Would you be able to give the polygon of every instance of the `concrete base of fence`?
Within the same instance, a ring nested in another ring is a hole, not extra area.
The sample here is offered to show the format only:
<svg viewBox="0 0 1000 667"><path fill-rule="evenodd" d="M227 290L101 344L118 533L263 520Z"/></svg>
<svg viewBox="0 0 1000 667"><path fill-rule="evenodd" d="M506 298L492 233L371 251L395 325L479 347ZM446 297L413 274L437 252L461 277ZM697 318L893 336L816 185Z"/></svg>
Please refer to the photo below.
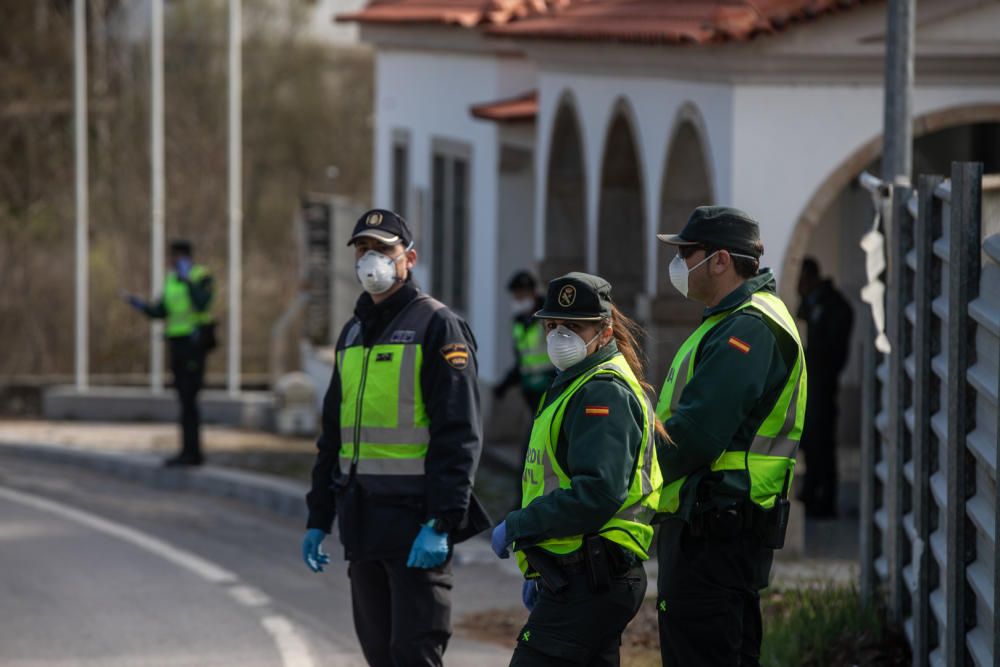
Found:
<svg viewBox="0 0 1000 667"><path fill-rule="evenodd" d="M46 390L42 398L42 412L45 419L117 422L171 422L176 420L179 408L175 393L170 388L156 394L147 388L125 387L96 387L81 391L73 387L62 386ZM274 423L274 398L270 392L243 392L234 397L222 390L205 390L199 396L199 404L203 423L228 425L261 430L272 430Z"/></svg>

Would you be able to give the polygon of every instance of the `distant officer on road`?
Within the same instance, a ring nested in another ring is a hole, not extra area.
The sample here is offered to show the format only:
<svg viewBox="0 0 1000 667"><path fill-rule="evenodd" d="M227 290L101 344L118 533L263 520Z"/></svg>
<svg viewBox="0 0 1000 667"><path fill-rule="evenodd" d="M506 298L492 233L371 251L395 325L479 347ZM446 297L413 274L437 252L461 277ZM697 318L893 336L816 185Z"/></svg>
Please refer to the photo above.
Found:
<svg viewBox="0 0 1000 667"><path fill-rule="evenodd" d="M494 390L495 397L499 399L512 387L519 386L524 400L533 416L542 396L549 387L557 372L547 355L543 323L533 315L543 306L544 297L537 293L537 282L530 272L522 270L513 275L507 287L511 295L511 306L513 317L512 335L516 361L503 380Z"/></svg>
<svg viewBox="0 0 1000 667"><path fill-rule="evenodd" d="M664 423L667 436L658 453L664 480L659 509L669 517L662 523L658 539L658 606L662 661L671 667L705 665L738 667L758 666L762 633L759 591L767 586L774 549L783 546L789 503L787 498L806 406L806 364L794 319L776 293L776 282L769 270L758 271L763 248L757 222L743 211L726 207L698 207L679 235L659 235L659 239L679 249L669 268L670 281L681 294L705 305L702 323L681 346L670 367L657 407L657 415Z"/></svg>
<svg viewBox="0 0 1000 667"><path fill-rule="evenodd" d="M806 465L806 474L800 498L804 503L807 516L814 518L831 518L837 515L837 476L836 435L840 376L847 362L853 318L851 306L829 279L822 279L819 266L814 258L805 258L802 264L797 292L802 299L797 316L807 324L805 355L809 370L807 408L801 443Z"/></svg>
<svg viewBox="0 0 1000 667"><path fill-rule="evenodd" d="M358 298L354 316L342 330L336 348L336 363L324 401L322 427L308 500L309 515L301 552L308 567L318 573L329 560L320 547L336 516L349 568L355 627L366 659L373 667L440 666L451 632L452 546L490 525L471 491L482 446L475 339L466 323L443 304L421 292L410 274L418 258L407 222L389 210L374 209L360 217L348 244L354 246L357 276L365 292Z"/></svg>
<svg viewBox="0 0 1000 667"><path fill-rule="evenodd" d="M661 485L654 440L657 423L646 389L636 338L641 331L611 303L611 285L600 277L572 272L551 282L542 309L535 315L545 323L548 357L561 372L543 399L533 427L522 479L522 508L509 514L492 532L493 550L503 559L513 550L525 579L521 597L532 614L521 631L510 665L618 665L621 634L640 607L647 588L644 565L653 536L652 521Z"/></svg>
<svg viewBox="0 0 1000 667"><path fill-rule="evenodd" d="M206 267L193 263L193 246L188 240L174 240L169 247L169 264L174 269L167 274L162 297L154 303L148 303L134 294L124 293L123 297L132 307L150 317L165 320L165 333L168 343L171 369L180 403L180 420L182 447L179 454L166 460L166 466L198 466L204 461L200 441L200 415L197 396L203 385L207 353L215 347L215 324L211 309L213 293L213 279Z"/></svg>

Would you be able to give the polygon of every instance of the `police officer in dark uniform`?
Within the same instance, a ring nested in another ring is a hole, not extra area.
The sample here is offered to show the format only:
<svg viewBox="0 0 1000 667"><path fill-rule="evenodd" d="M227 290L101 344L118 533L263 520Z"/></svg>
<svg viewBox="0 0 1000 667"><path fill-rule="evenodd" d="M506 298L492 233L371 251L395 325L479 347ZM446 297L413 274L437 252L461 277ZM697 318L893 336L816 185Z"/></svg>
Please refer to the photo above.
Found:
<svg viewBox="0 0 1000 667"><path fill-rule="evenodd" d="M806 473L800 497L804 504L807 516L813 518L831 518L836 516L838 479L836 449L837 443L836 432L840 375L847 362L853 318L851 306L829 279L822 279L818 262L810 257L803 260L798 287L801 302L797 316L807 323L805 353L808 370L808 403L801 443L806 465Z"/></svg>
<svg viewBox="0 0 1000 667"><path fill-rule="evenodd" d="M522 508L511 513L493 530L493 550L503 559L513 549L525 578L522 597L531 614L521 633L510 665L618 665L621 633L640 608L647 586L643 567L653 536L652 521L661 484L654 440L656 417L647 394L636 340L640 330L611 303L611 285L599 277L581 273L572 273L550 282L543 308L535 315L545 322L548 356L561 372L543 399L534 423L522 478Z"/></svg>
<svg viewBox="0 0 1000 667"><path fill-rule="evenodd" d="M513 316L512 335L514 344L515 362L503 380L494 390L494 396L500 400L511 387L519 386L524 400L531 413L535 412L543 395L556 375L556 370L547 356L543 326L541 321L535 318L534 313L543 307L544 297L537 293L537 282L530 272L522 270L515 273L510 280L507 287L510 292Z"/></svg>
<svg viewBox="0 0 1000 667"><path fill-rule="evenodd" d="M776 294L776 281L769 270L757 270L763 250L757 222L741 210L725 207L698 207L679 235L659 235L660 240L677 247L678 253L670 265L670 281L683 295L705 305L702 323L678 350L665 381L656 410L668 434L658 451L664 482L659 508L666 517L658 534L658 607L662 658L665 666L758 666L762 631L759 591L767 586L774 549L783 546L789 503L787 497L806 408L806 364L794 319Z"/></svg>
<svg viewBox="0 0 1000 667"><path fill-rule="evenodd" d="M374 209L359 218L349 243L355 250L357 276L365 291L358 299L354 315L341 332L336 348L336 363L324 402L321 432L308 500L309 515L301 552L308 567L318 573L328 561L320 546L336 515L349 569L355 626L366 660L375 667L439 666L450 636L451 546L490 525L470 491L482 448L475 340L467 324L443 304L423 293L410 276L417 257L407 222L389 210Z"/></svg>
<svg viewBox="0 0 1000 667"><path fill-rule="evenodd" d="M196 398L204 383L206 355L215 346L214 319L210 310L213 293L213 278L205 267L194 263L192 244L187 240L175 240L169 246L169 263L173 270L166 275L163 296L154 303L148 303L134 294L124 293L123 297L132 307L150 317L165 320L164 332L168 342L171 369L180 404L181 452L165 461L166 466L197 466L203 462L200 439L200 412Z"/></svg>

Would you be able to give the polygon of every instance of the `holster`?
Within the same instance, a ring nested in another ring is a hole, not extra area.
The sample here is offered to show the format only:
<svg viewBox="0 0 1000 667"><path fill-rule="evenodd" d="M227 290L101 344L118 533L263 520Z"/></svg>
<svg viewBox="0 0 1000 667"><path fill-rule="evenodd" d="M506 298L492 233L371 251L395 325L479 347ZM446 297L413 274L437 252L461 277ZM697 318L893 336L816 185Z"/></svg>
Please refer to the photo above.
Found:
<svg viewBox="0 0 1000 667"><path fill-rule="evenodd" d="M772 549L781 549L784 545L789 518L791 502L786 498L778 497L773 508L769 511L754 507L755 521L755 531L760 539L763 546Z"/></svg>
<svg viewBox="0 0 1000 667"><path fill-rule="evenodd" d="M530 567L539 574L542 584L552 593L557 594L569 587L569 581L566 575L553 556L538 548L526 548L522 552Z"/></svg>
<svg viewBox="0 0 1000 667"><path fill-rule="evenodd" d="M583 540L584 562L587 575L588 586L592 592L597 593L604 592L610 589L611 583L612 565L610 561L609 544L606 540L598 535L585 536Z"/></svg>

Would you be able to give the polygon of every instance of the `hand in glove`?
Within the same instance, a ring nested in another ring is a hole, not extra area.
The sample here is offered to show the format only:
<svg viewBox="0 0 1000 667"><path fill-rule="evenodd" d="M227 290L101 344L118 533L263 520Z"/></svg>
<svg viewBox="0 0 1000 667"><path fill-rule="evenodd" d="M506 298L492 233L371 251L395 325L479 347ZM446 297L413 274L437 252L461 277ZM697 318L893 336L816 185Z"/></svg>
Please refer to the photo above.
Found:
<svg viewBox="0 0 1000 667"><path fill-rule="evenodd" d="M491 536L491 545L493 550L498 557L502 559L509 558L510 554L508 548L508 543L506 527L506 521L502 520L494 529Z"/></svg>
<svg viewBox="0 0 1000 667"><path fill-rule="evenodd" d="M321 544L325 538L326 533L320 529L312 528L307 530L302 543L302 556L305 563L312 571L317 573L323 571L323 566L329 563L330 559L328 555L322 551Z"/></svg>
<svg viewBox="0 0 1000 667"><path fill-rule="evenodd" d="M447 559L449 552L448 535L435 530L428 524L424 524L414 541L407 562L407 566L412 568L429 569L440 566Z"/></svg>
<svg viewBox="0 0 1000 667"><path fill-rule="evenodd" d="M144 311L146 305L143 299L135 295L128 292L122 291L121 294L122 299L129 305L135 309L140 311Z"/></svg>
<svg viewBox="0 0 1000 667"><path fill-rule="evenodd" d="M537 581L534 579L528 579L523 582L522 591L522 601L524 605L529 612L533 611L538 599L538 592Z"/></svg>

